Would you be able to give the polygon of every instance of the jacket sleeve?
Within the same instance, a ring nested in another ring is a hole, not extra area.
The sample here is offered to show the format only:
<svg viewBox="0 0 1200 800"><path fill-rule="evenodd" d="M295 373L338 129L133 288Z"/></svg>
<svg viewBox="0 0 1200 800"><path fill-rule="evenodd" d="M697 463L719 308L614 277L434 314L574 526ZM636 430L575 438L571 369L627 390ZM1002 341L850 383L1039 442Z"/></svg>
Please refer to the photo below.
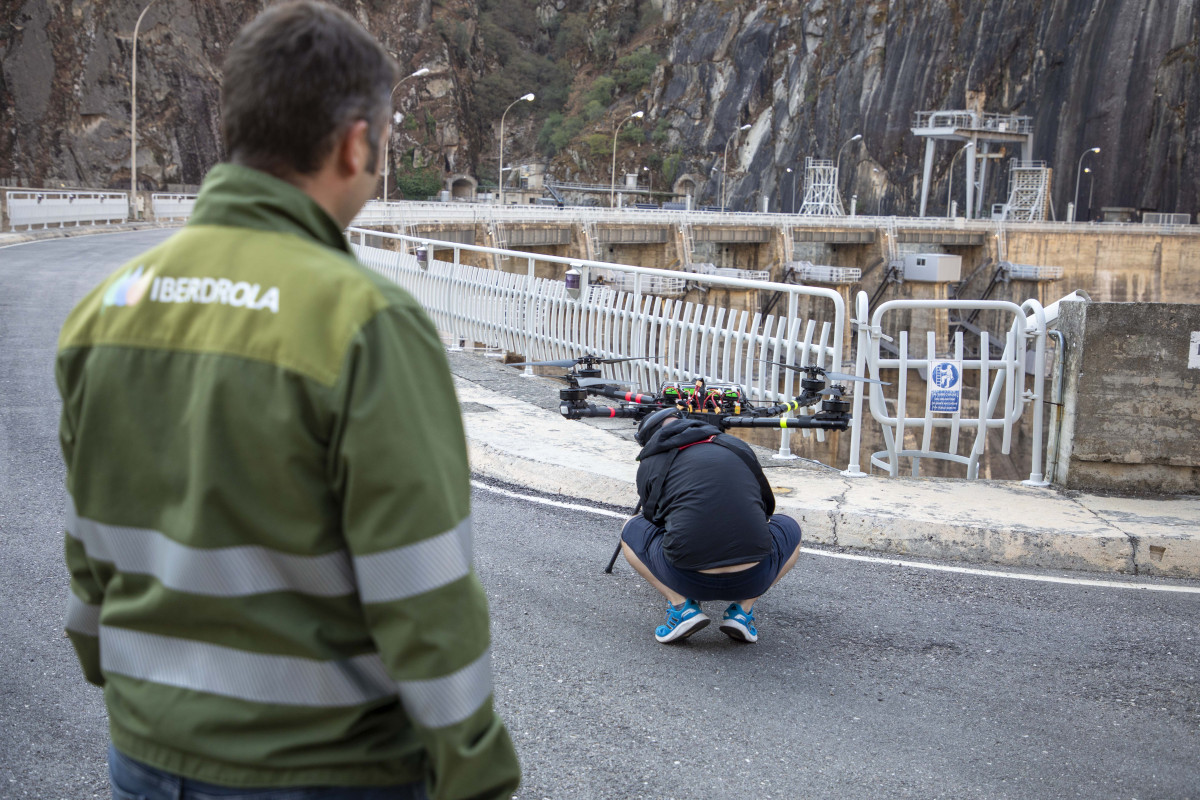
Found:
<svg viewBox="0 0 1200 800"><path fill-rule="evenodd" d="M367 624L404 707L428 754L430 795L436 800L510 797L519 784L519 767L511 739L493 707L489 623L486 598L472 566L469 468L460 412L442 347L432 324L418 308L392 306L376 314L351 344L339 384L340 409L331 444L331 479L341 502L343 531L350 549Z"/></svg>
<svg viewBox="0 0 1200 800"><path fill-rule="evenodd" d="M65 557L70 579L65 625L66 631L79 659L85 678L96 686L104 686L104 681L100 666L99 638L100 610L104 596L103 585L93 571L83 543L77 536L74 512L68 510L65 526ZM66 467L69 488L75 439L74 415L72 411L83 388L78 383L69 381L64 361L61 357L56 366L56 378L62 401L59 432L61 449ZM68 509L74 508L68 489Z"/></svg>

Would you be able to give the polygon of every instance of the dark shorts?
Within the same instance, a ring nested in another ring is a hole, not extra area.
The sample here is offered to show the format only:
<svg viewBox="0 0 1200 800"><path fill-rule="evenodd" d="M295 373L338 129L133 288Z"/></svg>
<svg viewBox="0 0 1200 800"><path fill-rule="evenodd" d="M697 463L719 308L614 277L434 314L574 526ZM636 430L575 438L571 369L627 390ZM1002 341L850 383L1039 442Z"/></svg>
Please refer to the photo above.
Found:
<svg viewBox="0 0 1200 800"><path fill-rule="evenodd" d="M622 539L657 579L674 591L688 598L700 601L725 599L737 601L760 597L774 583L784 565L801 543L801 529L795 520L785 515L776 514L767 522L772 538L772 552L756 566L740 572L711 574L677 568L666 559L662 546L664 529L653 524L640 515L628 520L622 532Z"/></svg>

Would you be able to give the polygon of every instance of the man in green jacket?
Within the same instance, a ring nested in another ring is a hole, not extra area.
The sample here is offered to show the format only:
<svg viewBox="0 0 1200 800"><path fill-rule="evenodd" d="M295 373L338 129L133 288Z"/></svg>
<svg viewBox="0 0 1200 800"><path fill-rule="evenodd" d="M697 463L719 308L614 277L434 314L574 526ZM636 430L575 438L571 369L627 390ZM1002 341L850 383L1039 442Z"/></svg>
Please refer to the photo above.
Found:
<svg viewBox="0 0 1200 800"><path fill-rule="evenodd" d="M469 474L459 409L437 332L410 295L358 264L341 233L374 190L398 68L376 41L345 13L315 2L273 6L246 27L227 51L221 108L228 159L208 174L187 228L123 267L86 297L63 325L56 368L63 406L60 430L69 497L65 555L72 579L67 628L88 680L103 687L110 720L110 777L117 797L285 797L371 798L508 798L519 784L519 768L509 735L493 709L487 601L472 567Z"/></svg>

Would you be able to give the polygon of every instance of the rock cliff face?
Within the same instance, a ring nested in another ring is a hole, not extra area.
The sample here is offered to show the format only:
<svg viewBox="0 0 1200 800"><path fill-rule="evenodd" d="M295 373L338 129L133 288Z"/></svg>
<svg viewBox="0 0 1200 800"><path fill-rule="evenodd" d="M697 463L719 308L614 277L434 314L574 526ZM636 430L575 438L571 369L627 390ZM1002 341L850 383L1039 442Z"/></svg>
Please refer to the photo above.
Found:
<svg viewBox="0 0 1200 800"><path fill-rule="evenodd" d="M1074 194L1078 158L1093 146L1080 202L1179 212L1200 212L1200 5L1197 0L741 0L697 3L681 0L495 0L479 3L462 0L340 1L411 70L427 66L431 75L406 81L396 92L396 106L405 116L392 138L396 176L410 193L460 175L495 180L499 111L531 86L505 83L514 74L539 86L539 103L511 112L506 120L506 164L544 159L559 178L607 184L612 131L635 108L644 110L644 136L621 137L617 169L630 172L649 165L659 190L685 175L695 176L699 202L717 203L722 161L728 143L727 205L749 209L766 196L772 209L790 209L793 194L802 195L804 157L841 158L843 195L857 194L860 213L912 214L919 203L924 142L910 131L915 111L962 109L1030 116L1035 129L1033 157L1054 168L1053 207L1060 217ZM131 42L142 0L0 0L0 181L29 186L75 185L128 188ZM154 0L138 36L138 176L143 189L193 187L219 158L218 85L222 52L239 27L262 7L260 0ZM928 213L945 214L946 180L954 146L941 144L935 160ZM624 80L618 58L640 50L656 63L648 80ZM1004 174L990 175L986 203L1004 200ZM542 59L522 72L512 67L514 46ZM553 110L582 122L551 129L542 125ZM596 94L599 78L616 74L616 88ZM963 186L963 160L957 160L955 186Z"/></svg>

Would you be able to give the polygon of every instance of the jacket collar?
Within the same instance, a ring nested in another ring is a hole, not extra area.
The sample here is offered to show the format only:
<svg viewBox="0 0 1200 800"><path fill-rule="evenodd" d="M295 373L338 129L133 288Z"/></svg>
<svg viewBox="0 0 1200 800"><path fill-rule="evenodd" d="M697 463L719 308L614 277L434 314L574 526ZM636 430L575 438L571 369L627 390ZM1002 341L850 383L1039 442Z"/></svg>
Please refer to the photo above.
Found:
<svg viewBox="0 0 1200 800"><path fill-rule="evenodd" d="M311 239L344 252L351 252L341 228L312 198L293 185L261 171L223 162L210 170L203 183L188 224L229 226L292 234Z"/></svg>

